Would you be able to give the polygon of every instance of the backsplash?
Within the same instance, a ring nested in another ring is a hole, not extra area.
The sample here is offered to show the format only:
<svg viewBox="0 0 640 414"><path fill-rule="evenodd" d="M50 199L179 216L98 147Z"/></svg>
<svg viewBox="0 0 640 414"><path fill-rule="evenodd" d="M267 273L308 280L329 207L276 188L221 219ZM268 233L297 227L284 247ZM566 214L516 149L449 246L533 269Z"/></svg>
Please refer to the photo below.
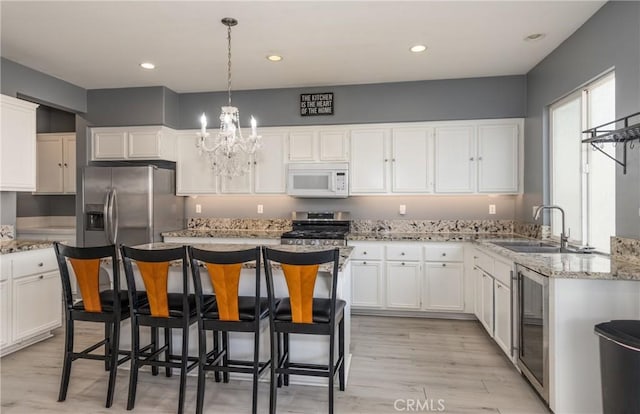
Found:
<svg viewBox="0 0 640 414"><path fill-rule="evenodd" d="M634 263L640 264L640 240L636 239L632 239L612 236L611 239L611 256L619 259Z"/></svg>
<svg viewBox="0 0 640 414"><path fill-rule="evenodd" d="M383 232L410 233L437 233L444 232L467 233L513 233L514 224L513 220L353 220L351 224L351 233Z"/></svg>
<svg viewBox="0 0 640 414"><path fill-rule="evenodd" d="M543 226L539 224L515 221L513 228L513 233L527 237L533 238L540 239L544 233L544 227L548 226Z"/></svg>
<svg viewBox="0 0 640 414"><path fill-rule="evenodd" d="M0 241L4 241L13 240L15 236L15 230L13 225L0 225Z"/></svg>
<svg viewBox="0 0 640 414"><path fill-rule="evenodd" d="M292 224L290 219L250 219L228 218L187 218L187 229L212 230L233 230L288 231L292 230Z"/></svg>

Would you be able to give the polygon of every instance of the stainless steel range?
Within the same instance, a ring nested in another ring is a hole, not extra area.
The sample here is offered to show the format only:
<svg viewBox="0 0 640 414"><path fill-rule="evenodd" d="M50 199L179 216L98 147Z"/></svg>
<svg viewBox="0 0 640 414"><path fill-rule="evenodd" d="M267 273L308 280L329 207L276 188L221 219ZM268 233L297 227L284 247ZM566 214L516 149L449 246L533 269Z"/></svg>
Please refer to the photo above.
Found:
<svg viewBox="0 0 640 414"><path fill-rule="evenodd" d="M293 212L292 230L281 235L281 244L294 245L346 246L346 237L350 229L349 212Z"/></svg>

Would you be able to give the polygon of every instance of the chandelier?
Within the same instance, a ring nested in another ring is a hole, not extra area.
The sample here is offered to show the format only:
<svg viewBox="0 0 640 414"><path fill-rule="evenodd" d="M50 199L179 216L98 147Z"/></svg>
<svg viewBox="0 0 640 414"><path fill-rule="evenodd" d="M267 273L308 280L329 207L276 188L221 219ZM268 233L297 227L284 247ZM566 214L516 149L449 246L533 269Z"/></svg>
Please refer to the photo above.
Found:
<svg viewBox="0 0 640 414"><path fill-rule="evenodd" d="M261 147L261 136L257 134L257 124L255 118L251 117L251 134L247 137L243 136L239 120L239 109L231 104L231 27L237 25L238 21L233 18L224 18L220 21L227 27L228 55L227 78L228 106L221 106L220 127L216 134L207 133L207 119L204 112L200 118L201 126L196 145L201 156L206 155L209 159L210 165L215 175L219 175L223 177L231 177L245 175L250 171L251 157Z"/></svg>

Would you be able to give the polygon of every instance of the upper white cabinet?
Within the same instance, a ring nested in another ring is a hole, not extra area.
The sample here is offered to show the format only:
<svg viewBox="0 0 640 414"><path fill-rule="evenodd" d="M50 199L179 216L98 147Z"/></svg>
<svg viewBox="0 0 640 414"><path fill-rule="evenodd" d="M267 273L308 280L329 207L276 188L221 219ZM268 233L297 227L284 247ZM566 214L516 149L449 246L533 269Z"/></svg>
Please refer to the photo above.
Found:
<svg viewBox="0 0 640 414"><path fill-rule="evenodd" d="M399 193L405 192L410 193L420 193L432 191L433 185L431 177L432 163L432 142L431 135L432 133L430 128L394 128L392 131L392 155L391 159L392 173L392 192Z"/></svg>
<svg viewBox="0 0 640 414"><path fill-rule="evenodd" d="M218 178L213 174L208 156L201 154L196 146L197 140L197 132L195 130L179 132L176 136L177 155L176 170L176 195L207 194L214 194L218 192Z"/></svg>
<svg viewBox="0 0 640 414"><path fill-rule="evenodd" d="M519 132L522 127L522 120L509 120L490 123L485 121L474 124L455 126L435 127L435 191L441 193L515 193L519 191L520 173L520 143Z"/></svg>
<svg viewBox="0 0 640 414"><path fill-rule="evenodd" d="M96 161L103 160L163 160L176 161L176 142L175 131L163 126L154 126L150 127L133 127L99 128L92 128L92 160Z"/></svg>
<svg viewBox="0 0 640 414"><path fill-rule="evenodd" d="M47 194L76 194L76 136L74 132L69 133L59 133L37 134L37 172L36 193Z"/></svg>
<svg viewBox="0 0 640 414"><path fill-rule="evenodd" d="M315 127L313 128L290 128L288 140L289 142L289 153L288 160L294 162L321 161L347 161L349 157L348 134L346 129L331 127Z"/></svg>
<svg viewBox="0 0 640 414"><path fill-rule="evenodd" d="M5 95L1 95L0 106L1 119L0 128L1 132L0 141L0 191L36 191L36 109L39 105Z"/></svg>
<svg viewBox="0 0 640 414"><path fill-rule="evenodd" d="M283 130L262 131L262 148L254 156L254 191L257 193L272 193L274 194L285 193L286 189L286 171L285 158L286 144L288 133Z"/></svg>
<svg viewBox="0 0 640 414"><path fill-rule="evenodd" d="M384 129L359 129L351 131L351 152L350 175L350 194L383 193L387 191L387 173L389 158L387 154L387 142L388 130Z"/></svg>

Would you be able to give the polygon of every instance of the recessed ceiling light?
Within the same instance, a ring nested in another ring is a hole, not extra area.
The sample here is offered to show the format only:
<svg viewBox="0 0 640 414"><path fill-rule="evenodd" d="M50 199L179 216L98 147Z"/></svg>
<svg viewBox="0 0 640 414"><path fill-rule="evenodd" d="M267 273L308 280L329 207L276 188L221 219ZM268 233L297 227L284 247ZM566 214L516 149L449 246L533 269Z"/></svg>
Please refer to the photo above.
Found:
<svg viewBox="0 0 640 414"><path fill-rule="evenodd" d="M410 51L416 53L422 52L426 50L427 48L426 46L422 45L418 44L420 45L415 45L410 48Z"/></svg>
<svg viewBox="0 0 640 414"><path fill-rule="evenodd" d="M144 63L140 63L140 65L142 68L152 70L150 69L155 69L155 65L153 63L147 62L142 62Z"/></svg>
<svg viewBox="0 0 640 414"><path fill-rule="evenodd" d="M541 33L534 33L529 35L524 38L524 41L535 41L540 40L545 37L545 34Z"/></svg>
<svg viewBox="0 0 640 414"><path fill-rule="evenodd" d="M283 59L282 56L273 54L274 55L268 55L267 58L270 61L274 62L278 62L282 60Z"/></svg>

